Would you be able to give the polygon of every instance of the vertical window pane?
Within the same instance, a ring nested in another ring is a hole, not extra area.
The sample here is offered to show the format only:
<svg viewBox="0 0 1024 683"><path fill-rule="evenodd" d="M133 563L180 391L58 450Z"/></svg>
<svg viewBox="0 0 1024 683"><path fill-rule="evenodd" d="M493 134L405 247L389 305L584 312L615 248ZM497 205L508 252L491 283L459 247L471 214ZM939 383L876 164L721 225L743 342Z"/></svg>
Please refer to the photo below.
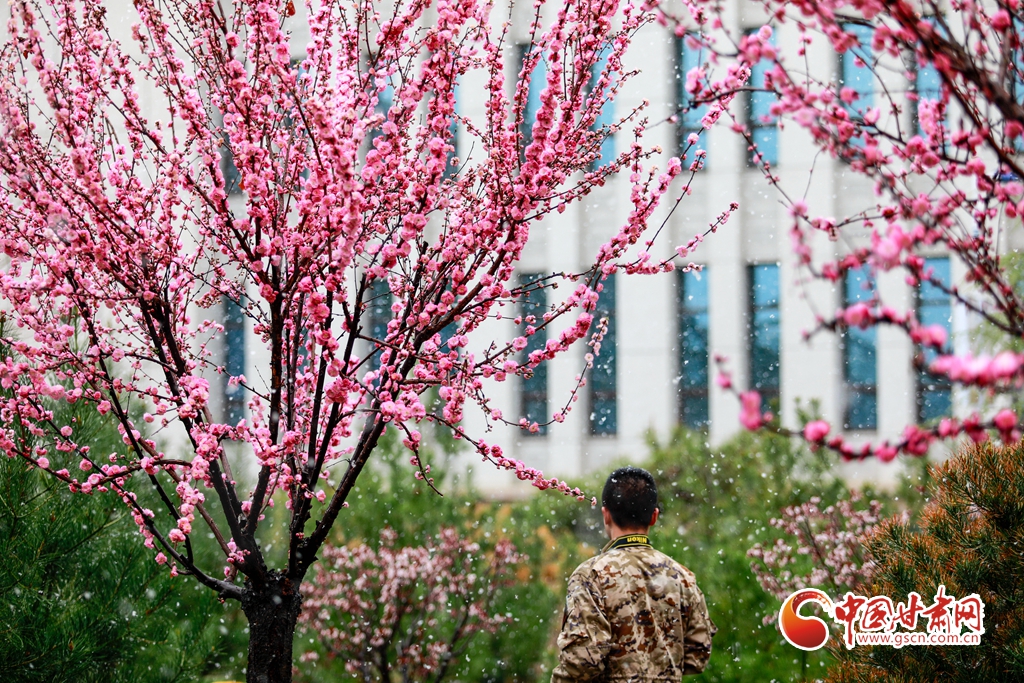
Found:
<svg viewBox="0 0 1024 683"><path fill-rule="evenodd" d="M701 121L707 112L707 104L698 105L686 90L687 75L691 70L702 66L707 56L696 35L688 34L677 41L677 57L679 66L677 96L677 104L679 112L679 125L678 132L680 154L688 147L687 140L690 134L697 134L699 139L695 147L691 149L687 159L693 160L696 149L707 150L707 137Z"/></svg>
<svg viewBox="0 0 1024 683"><path fill-rule="evenodd" d="M678 386L680 423L692 428L701 428L709 423L709 367L708 334L709 325L708 310L708 277L706 267L703 272L679 272L678 280L679 366Z"/></svg>
<svg viewBox="0 0 1024 683"><path fill-rule="evenodd" d="M381 364L380 355L384 347L380 343L387 338L387 327L392 318L392 297L388 283L385 279L376 278L371 281L369 289L364 295L364 323L362 327L364 335L370 337L368 353L372 354L369 365L371 370L378 370Z"/></svg>
<svg viewBox="0 0 1024 683"><path fill-rule="evenodd" d="M915 76L915 89L918 99L915 109L915 131L919 134L923 134L920 125L920 110L922 102L931 101L935 102L941 100L941 79L938 72L932 64L922 62L918 64Z"/></svg>
<svg viewBox="0 0 1024 683"><path fill-rule="evenodd" d="M459 169L453 165L453 160L457 158L459 149L458 140L459 126L456 118L453 116L449 129L449 138L448 142L451 146L446 156L444 175L445 178L453 178ZM453 88L454 92L454 114L459 114L460 86L456 83Z"/></svg>
<svg viewBox="0 0 1024 683"><path fill-rule="evenodd" d="M242 192L240 172L236 165L229 134L225 131L222 135L221 159L220 163L226 191L229 195L236 195Z"/></svg>
<svg viewBox="0 0 1024 683"><path fill-rule="evenodd" d="M532 376L522 378L520 385L520 416L525 418L530 422L544 423L548 421L547 362L541 362L532 372ZM543 315L547 310L547 288L541 288L529 292L527 296L521 300L521 313L523 320L517 333L523 335L527 334L527 328L536 328L543 323ZM526 337L527 345L523 350L519 362L524 364L532 352L544 349L547 341L547 330L543 328ZM535 274L520 275L520 285L525 287L543 278L543 274ZM537 434L547 434L547 425L541 424Z"/></svg>
<svg viewBox="0 0 1024 683"><path fill-rule="evenodd" d="M760 392L762 396L773 409L777 410L780 384L780 309L779 268L777 264L761 264L749 266L749 299L751 308L749 333L750 345L750 386Z"/></svg>
<svg viewBox="0 0 1024 683"><path fill-rule="evenodd" d="M927 371L927 367L937 355L936 350L929 348L921 349L926 367L918 372L917 391L917 403L918 421L928 422L949 414L952 408L951 391L951 381L946 377L933 375ZM930 282L924 282L919 285L917 295L917 317L921 325L942 325L949 334L952 329L952 309L950 297L942 288ZM925 259L925 272L932 270L932 277L947 289L951 284L950 261L945 257Z"/></svg>
<svg viewBox="0 0 1024 683"><path fill-rule="evenodd" d="M872 327L867 329L850 328L845 331L842 338L844 391L845 396L844 429L871 430L877 429L877 400L876 329ZM864 267L846 272L843 285L843 308L859 303L869 303L873 297L872 284L869 277L869 271Z"/></svg>
<svg viewBox="0 0 1024 683"><path fill-rule="evenodd" d="M1016 41L1011 68L1011 82L1014 98L1018 105L1024 106L1024 37L1024 20L1014 18L1013 23L1015 31ZM1024 153L1024 134L1015 139L1016 152Z"/></svg>
<svg viewBox="0 0 1024 683"><path fill-rule="evenodd" d="M870 46L872 41L873 31L872 27L860 24L842 24L843 31L857 37L859 44L843 53L841 58L842 74L842 86L851 88L857 96L847 108L852 114L863 113L873 106L874 76L870 65L873 59Z"/></svg>
<svg viewBox="0 0 1024 683"><path fill-rule="evenodd" d="M225 421L230 424L237 424L245 415L245 391L242 386L229 384L229 378L244 375L245 369L246 350L244 300L238 303L225 297L223 301L224 329L224 356L225 382L224 389Z"/></svg>
<svg viewBox="0 0 1024 683"><path fill-rule="evenodd" d="M524 150L532 141L532 129L541 105L541 94L547 85L547 72L546 63L542 55L535 64L530 75L526 104L520 129L520 133L522 137L522 146ZM530 52L531 45L520 45L520 60L521 70Z"/></svg>
<svg viewBox="0 0 1024 683"><path fill-rule="evenodd" d="M389 85L377 95L378 99L375 109L375 113L383 116L386 121L393 102L394 94L393 86ZM370 138L370 146L374 148L374 143L383 133L382 126L378 126L371 131Z"/></svg>
<svg viewBox="0 0 1024 683"><path fill-rule="evenodd" d="M599 158L592 165L593 169L599 168L611 162L615 157L615 142L614 137L609 130L607 135L602 139ZM608 100L602 106L593 126L593 131L607 130L615 122L614 101ZM610 48L606 48L592 68L590 82L591 88L595 87L607 65L611 50Z"/></svg>
<svg viewBox="0 0 1024 683"><path fill-rule="evenodd" d="M748 123L757 152L761 155L763 161L773 166L778 165L778 137L777 118L771 114L771 106L777 99L773 93L756 90L765 88L766 82L766 74L772 67L772 60L762 58L752 69L749 86L755 90L748 91L747 107L748 115ZM748 156L748 163L754 164L754 150ZM770 43L775 44L774 33ZM750 32L757 32L756 28Z"/></svg>
<svg viewBox="0 0 1024 683"><path fill-rule="evenodd" d="M921 118L922 105L930 102L932 103L940 101L942 96L940 75L932 63L924 61L919 57L915 58L914 91L917 96L917 100L913 107L914 121L914 130L916 134L924 134L920 124ZM937 25L933 16L924 20L941 32L941 26Z"/></svg>
<svg viewBox="0 0 1024 683"><path fill-rule="evenodd" d="M615 274L603 280L603 286L594 315L594 325L598 324L601 319L607 318L607 330L602 342L600 354L595 356L589 384L591 413L590 418L590 432L595 435L612 435L617 433L616 335Z"/></svg>

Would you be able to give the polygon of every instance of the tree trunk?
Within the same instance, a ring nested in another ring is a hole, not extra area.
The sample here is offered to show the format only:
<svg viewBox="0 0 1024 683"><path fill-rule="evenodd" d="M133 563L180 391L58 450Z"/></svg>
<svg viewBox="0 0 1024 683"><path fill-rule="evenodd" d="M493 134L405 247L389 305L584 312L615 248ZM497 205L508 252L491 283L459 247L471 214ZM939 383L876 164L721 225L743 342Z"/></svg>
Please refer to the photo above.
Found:
<svg viewBox="0 0 1024 683"><path fill-rule="evenodd" d="M280 574L273 573L270 584L262 587L252 586L247 580L245 592L242 597L242 609L249 622L249 644L246 682L251 683L290 683L292 679L292 662L293 640L297 619L301 609L301 596L296 585Z"/></svg>

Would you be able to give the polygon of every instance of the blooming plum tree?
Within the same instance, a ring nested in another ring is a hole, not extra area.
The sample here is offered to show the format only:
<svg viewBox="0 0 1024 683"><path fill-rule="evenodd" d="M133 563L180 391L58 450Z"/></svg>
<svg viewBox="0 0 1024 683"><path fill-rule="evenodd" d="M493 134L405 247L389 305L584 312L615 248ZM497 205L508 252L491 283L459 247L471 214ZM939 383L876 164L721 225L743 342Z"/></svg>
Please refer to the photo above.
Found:
<svg viewBox="0 0 1024 683"><path fill-rule="evenodd" d="M587 336L602 279L617 270L651 274L673 266L647 258L649 220L682 167L674 158L659 172L643 142L643 112L633 111L610 127L597 125L597 116L628 75L621 63L631 37L651 16L614 0L574 0L536 9L517 83L507 83L508 25L492 21L490 2L439 0L325 0L298 7L292 0L135 0L130 11L95 0L16 0L11 5L0 65L0 244L8 261L0 286L10 330L0 340L0 383L12 392L1 408L0 449L52 474L83 495L108 491L124 500L156 560L240 604L250 623L248 681L288 681L292 674L292 640L305 579L385 429L399 430L422 477L430 479L429 464L420 460L418 422L434 421L470 441L483 458L542 488L582 494L513 459L461 426L466 404L477 404L493 422L504 418L488 400L487 383L525 374ZM631 213L584 269L519 284L512 276L535 223L584 197L622 170L629 172ZM525 336L553 328L548 344L520 359L525 338L498 339L487 322L516 316L523 297L560 283L569 285L544 315L525 319ZM114 453L95 452L72 424L54 418L58 403L88 402L119 425L125 446ZM241 312L255 339L246 374L222 358L228 303ZM455 112L456 83L481 83L485 112L475 120ZM244 395L245 417L218 410L210 394L213 379ZM223 566L202 566L192 542L199 528L212 535L224 555ZM619 129L636 140L615 159L594 169L604 137ZM150 510L125 486L130 476L149 480L160 506ZM287 539L286 563L271 567L263 545L271 533ZM523 125L532 74L544 73L536 118ZM288 508L286 529L269 529L264 513L278 500ZM475 155L453 158L453 125L473 140ZM427 411L420 396L435 389L444 405L437 413Z"/></svg>
<svg viewBox="0 0 1024 683"><path fill-rule="evenodd" d="M426 681L438 683L446 678L476 633L492 632L512 619L511 615L493 614L493 600L498 589L512 584L514 567L523 560L509 539L500 540L491 552L484 554L477 543L464 539L457 530L448 526L421 546L395 548L396 533L389 529L382 530L380 547L376 550L367 545L334 547L326 545L306 593L299 627L312 633L325 649L328 657L342 660L348 673L357 674L365 681L390 681L394 671L402 681ZM303 657L311 661L320 658L317 650L309 650Z"/></svg>
<svg viewBox="0 0 1024 683"><path fill-rule="evenodd" d="M840 595L850 591L857 592L870 582L875 562L864 546L865 539L880 521L881 503L872 500L864 510L858 507L862 495L855 491L850 496L822 509L820 497L813 497L805 503L784 508L781 517L771 519L769 523L783 534L767 547L758 542L747 553L753 560L751 570L763 589L781 602L795 591L810 587L823 588L831 595ZM773 611L764 618L765 624L775 622L777 613ZM809 569L806 574L794 573L803 569Z"/></svg>
<svg viewBox="0 0 1024 683"><path fill-rule="evenodd" d="M851 275L864 274L870 289L834 312L818 310L816 328L804 332L807 338L827 331L843 334L885 326L903 331L914 346L913 366L921 385L935 387L947 397L928 406L898 439L853 445L831 423L816 419L794 434L849 459L873 457L889 462L900 453L923 456L938 439L962 437L979 442L995 437L1006 443L1020 440L1019 415L1006 405L1024 381L1024 357L1015 346L1024 335L1024 302L1007 263L1008 246L1017 242L1024 200L1024 9L1019 2L865 0L763 0L767 26L739 37L725 28L716 3L683 1L686 12L655 0L649 5L662 21L706 47L711 60L687 73L686 84L693 104L710 103L704 125L731 118L733 131L745 137L751 157L789 210L792 245L805 280L833 286ZM772 98L768 119L805 130L819 151L845 163L848 172L870 180L875 194L847 216L813 215L810 198L794 192L811 184L774 166L758 148L753 123L733 105L736 94L751 90ZM947 325L927 318L875 284L888 273L902 273L908 285L954 303L974 325L985 324L1002 338L990 352L951 338ZM754 391L740 393L723 366L718 385L741 396L743 426L754 429L774 425ZM956 278L936 271L927 257L949 254ZM956 412L950 394L973 392L984 399ZM819 57L839 54L845 69ZM772 40L773 31L785 31L786 41ZM763 76L752 82L751 74L756 67Z"/></svg>

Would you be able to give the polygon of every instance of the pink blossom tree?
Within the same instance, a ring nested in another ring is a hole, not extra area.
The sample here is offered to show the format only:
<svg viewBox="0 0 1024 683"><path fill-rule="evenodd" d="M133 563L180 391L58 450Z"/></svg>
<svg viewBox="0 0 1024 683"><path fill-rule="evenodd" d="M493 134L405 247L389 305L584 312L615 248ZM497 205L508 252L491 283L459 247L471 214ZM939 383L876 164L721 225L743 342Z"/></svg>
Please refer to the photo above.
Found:
<svg viewBox="0 0 1024 683"><path fill-rule="evenodd" d="M459 531L448 526L421 546L394 548L396 532L385 528L376 551L368 545L334 547L326 544L304 597L304 609L300 616L300 628L319 641L329 658L343 661L347 671L366 681L391 682L395 673L399 680L438 683L448 677L475 635L495 631L513 617L493 613L493 601L499 589L513 584L515 566L524 560L507 538L500 541L486 554L477 543L462 538ZM302 657L310 662L319 659L317 650L310 650Z"/></svg>
<svg viewBox="0 0 1024 683"><path fill-rule="evenodd" d="M631 112L611 127L598 125L599 113L628 75L621 63L631 37L651 16L614 0L573 0L548 8L538 1L523 64L510 65L508 27L488 2L325 0L297 7L293 0L139 0L115 10L98 0L14 0L0 60L0 241L8 264L0 279L6 326L0 338L0 384L12 393L0 408L0 449L50 473L81 494L110 493L124 501L158 562L241 604L250 627L248 681L290 681L293 633L302 603L302 584L386 428L400 431L422 478L430 479L429 464L419 459L420 422L434 422L472 443L482 458L542 488L582 494L505 455L500 448L461 427L467 404L477 404L492 422L506 420L488 400L487 384L524 375L590 334L600 343L592 315L603 278L617 270L651 274L673 266L649 258L648 223L674 178L683 173L678 158L659 171L643 141L642 111ZM524 286L512 275L535 224L584 197L620 171L628 171L632 212L582 272L555 273ZM85 435L54 417L59 402L88 402L119 425L125 446L112 454L94 452ZM562 297L515 339L494 338L486 323L515 316L530 292L562 283ZM240 310L255 339L248 375L228 367L221 352L228 302ZM482 118L471 120L455 112L456 83L473 77L484 85ZM220 381L244 396L245 416L228 418L210 398ZM617 158L596 168L602 142L614 129L635 139ZM204 567L192 544L198 530L213 536L223 562ZM286 562L271 567L263 546L271 533L287 540ZM544 72L537 115L523 124L532 75ZM287 507L287 528L269 529L265 514L276 500ZM453 126L474 142L470 159L453 158ZM521 358L527 336L550 330L547 345ZM128 484L140 478L155 491L151 510ZM444 407L429 413L420 398L435 390ZM384 325L372 325L372 308L384 309ZM552 421L573 407L570 395Z"/></svg>
<svg viewBox="0 0 1024 683"><path fill-rule="evenodd" d="M824 333L849 334L885 326L903 331L914 345L913 365L923 385L977 397L971 409L954 414L952 401L905 430L900 437L882 442L851 444L834 424L815 419L795 434L846 459L877 457L886 462L901 454L923 456L935 441L960 437L979 442L992 438L1011 443L1021 439L1020 417L1011 402L1024 382L1024 356L1019 351L1024 332L1024 300L1006 256L1018 242L1024 199L1024 6L1015 0L937 2L933 0L762 0L766 26L745 35L734 35L723 24L718 3L684 0L681 5L653 0L648 5L661 21L707 49L708 61L685 76L694 104L709 104L704 126L720 121L745 138L755 164L789 210L792 244L805 281L833 287L854 270L871 282L889 272L901 273L909 286L946 296L967 318L988 328L998 340L983 350L965 338L955 344L945 325L922 319L914 308L887 299L887 293L873 284L860 300L837 310L816 310L816 327L805 332L807 338ZM870 180L874 191L858 209L845 216L814 215L807 176L774 167L758 149L751 121L735 104L735 96L748 90L772 97L769 117L781 126L802 129L821 152L845 163L849 172ZM741 421L748 429L777 428L756 392L734 387L724 358L718 385L737 394L742 402ZM928 265L926 256L948 253L960 278L943 277ZM852 73L844 75L836 60L821 59L825 55L844 55ZM823 256L825 240L844 242Z"/></svg>
<svg viewBox="0 0 1024 683"><path fill-rule="evenodd" d="M822 509L821 499L815 496L802 504L783 508L781 517L771 519L769 524L783 534L767 547L758 542L746 554L752 559L751 570L763 589L781 602L795 591L811 587L824 589L831 595L862 591L870 582L875 563L864 544L880 520L881 503L872 499L865 508L857 506L863 496L854 490L850 496ZM777 613L773 611L764 618L765 624L775 622Z"/></svg>

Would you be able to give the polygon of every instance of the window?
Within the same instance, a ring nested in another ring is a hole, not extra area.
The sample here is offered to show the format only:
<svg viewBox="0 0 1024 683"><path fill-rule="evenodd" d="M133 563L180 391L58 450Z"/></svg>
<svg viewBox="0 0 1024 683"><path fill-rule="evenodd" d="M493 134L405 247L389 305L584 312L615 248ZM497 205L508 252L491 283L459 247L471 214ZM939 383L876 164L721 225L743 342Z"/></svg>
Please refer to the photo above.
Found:
<svg viewBox="0 0 1024 683"><path fill-rule="evenodd" d="M863 113L873 106L874 77L871 65L873 60L870 46L872 41L873 33L873 28L867 25L846 23L842 25L844 31L855 36L859 40L859 45L853 47L841 54L841 85L852 89L855 94L855 98L847 107L851 114Z"/></svg>
<svg viewBox="0 0 1024 683"><path fill-rule="evenodd" d="M916 68L914 88L918 98L915 104L914 129L916 134L923 135L920 123L921 118L920 114L922 104L929 101L934 102L941 100L941 78L935 67L929 63L920 62Z"/></svg>
<svg viewBox="0 0 1024 683"><path fill-rule="evenodd" d="M523 113L523 117L520 127L520 134L522 138L522 151L532 142L532 129L541 106L541 94L547 84L547 67L542 55L535 64L529 77L529 82L526 105ZM529 44L520 45L520 59L521 71L532 48Z"/></svg>
<svg viewBox="0 0 1024 683"><path fill-rule="evenodd" d="M748 124L756 149L748 152L748 165L755 165L755 152L761 155L762 161L773 166L778 165L778 135L777 118L770 113L771 106L777 99L773 93L756 89L763 89L766 84L766 75L773 65L770 59L762 58L752 69L749 85L753 89L747 92L747 104ZM770 43L775 44L774 33ZM747 33L755 33L758 29L753 29Z"/></svg>
<svg viewBox="0 0 1024 683"><path fill-rule="evenodd" d="M707 111L707 105L695 103L693 97L686 90L687 75L691 70L703 66L706 56L697 34L688 34L677 40L677 56L679 68L677 94L677 104L679 113L678 140L680 155L687 147L689 134L697 134L699 139L697 144L687 157L693 159L693 153L698 149L707 150L705 130L701 122Z"/></svg>
<svg viewBox="0 0 1024 683"><path fill-rule="evenodd" d="M593 124L593 131L600 131L605 128L606 134L601 143L599 156L592 164L593 171L611 162L616 157L614 136L609 129L615 121L613 100L607 100L602 106L600 111ZM594 88L607 66L611 48L606 48L601 54L591 70L590 83L590 89Z"/></svg>
<svg viewBox="0 0 1024 683"><path fill-rule="evenodd" d="M614 274L607 277L603 282L603 289L600 294L594 316L594 326L602 319L607 318L607 330L601 343L600 354L595 356L589 384L590 390L590 430L592 435L612 435L617 434L616 333L615 278Z"/></svg>
<svg viewBox="0 0 1024 683"><path fill-rule="evenodd" d="M759 264L749 266L749 297L750 305L749 330L750 352L750 387L761 393L767 404L777 410L780 385L780 309L779 268L778 264Z"/></svg>
<svg viewBox="0 0 1024 683"><path fill-rule="evenodd" d="M1013 21L1015 32L1016 46L1013 52L1013 58L1010 70L1012 74L1011 86L1013 97L1018 105L1024 106L1024 21L1015 17ZM1019 135L1015 140L1015 148L1018 153L1024 153L1024 135Z"/></svg>
<svg viewBox="0 0 1024 683"><path fill-rule="evenodd" d="M921 325L942 325L949 334L952 328L952 309L950 297L943 289L951 286L950 262L947 257L925 259L925 273L931 271L931 278L942 284L941 288L930 282L922 282L917 289L917 317ZM917 416L920 423L928 422L949 414L952 408L951 383L948 377L932 375L926 368L937 355L937 351L931 347L920 350L924 360L924 368L918 371L917 384Z"/></svg>
<svg viewBox="0 0 1024 683"><path fill-rule="evenodd" d="M241 174L236 165L229 134L226 131L222 133L222 151L220 163L222 176L224 180L225 190L229 195L237 195L242 193L242 182Z"/></svg>
<svg viewBox="0 0 1024 683"><path fill-rule="evenodd" d="M928 101L935 102L941 100L941 78L936 68L930 63L924 62L919 60L916 67L914 89L917 99L914 109L914 130L916 134L923 135L920 125L921 104Z"/></svg>
<svg viewBox="0 0 1024 683"><path fill-rule="evenodd" d="M872 41L873 27L861 24L848 23L841 25L844 31L854 35L860 43L841 54L841 86L852 90L854 94L852 101L844 105L853 120L859 118L873 106L874 84L874 77L871 65L873 60L870 46ZM857 136L849 140L850 145L861 148L864 144L864 136Z"/></svg>
<svg viewBox="0 0 1024 683"><path fill-rule="evenodd" d="M876 329L872 327L865 329L852 327L845 330L841 338L844 387L844 429L855 430L877 430L877 406ZM858 303L867 303L873 300L873 284L870 279L868 270L863 267L848 271L843 282L843 307L847 308Z"/></svg>
<svg viewBox="0 0 1024 683"><path fill-rule="evenodd" d="M392 85L388 85L381 91L377 95L377 103L374 109L375 113L383 116L386 122L390 109L393 103L394 95L394 89ZM370 133L369 142L372 149L375 142L383 133L383 126L375 126Z"/></svg>
<svg viewBox="0 0 1024 683"><path fill-rule="evenodd" d="M227 423L235 425L245 417L245 390L241 385L229 383L230 378L244 375L246 362L245 313L244 309L245 301L237 302L225 297L223 301L224 331L224 418Z"/></svg>
<svg viewBox="0 0 1024 683"><path fill-rule="evenodd" d="M705 427L709 422L709 373L708 332L709 328L708 305L708 277L706 268L703 272L678 272L678 317L679 367L678 386L680 423L692 428Z"/></svg>
<svg viewBox="0 0 1024 683"><path fill-rule="evenodd" d="M912 124L913 134L926 135L921 126L923 105L933 104L942 100L942 85L941 76L933 64L922 59L920 55L915 54L915 63L913 89L916 99L911 110L913 115ZM941 25L936 22L934 16L923 19L941 34L945 35Z"/></svg>
<svg viewBox="0 0 1024 683"><path fill-rule="evenodd" d="M447 179L454 178L459 169L453 164L453 160L457 158L459 149L458 140L459 127L457 119L453 116L449 129L449 138L448 142L451 146L446 156L444 172L443 177ZM454 111L453 114L458 115L459 111L459 104L460 88L456 82L453 86Z"/></svg>
<svg viewBox="0 0 1024 683"><path fill-rule="evenodd" d="M392 297L387 280L376 278L371 281L369 289L364 295L364 324L362 325L363 335L377 341L371 341L368 353L373 354L370 360L370 369L377 370L380 366L380 352L383 347L378 342L383 341L387 336L387 327L392 318Z"/></svg>
<svg viewBox="0 0 1024 683"><path fill-rule="evenodd" d="M532 376L521 378L520 389L520 416L531 422L544 423L548 421L547 362L542 362L532 370ZM547 310L547 288L540 288L529 292L521 301L521 313L523 320L518 331L519 335L525 335L528 327L536 327L543 323L543 315ZM546 327L526 337L527 345L521 353L519 363L525 363L531 352L545 349L547 338ZM520 287L527 287L543 278L543 274L521 274L520 279ZM534 434L544 434L548 431L546 425L540 423L540 430Z"/></svg>

